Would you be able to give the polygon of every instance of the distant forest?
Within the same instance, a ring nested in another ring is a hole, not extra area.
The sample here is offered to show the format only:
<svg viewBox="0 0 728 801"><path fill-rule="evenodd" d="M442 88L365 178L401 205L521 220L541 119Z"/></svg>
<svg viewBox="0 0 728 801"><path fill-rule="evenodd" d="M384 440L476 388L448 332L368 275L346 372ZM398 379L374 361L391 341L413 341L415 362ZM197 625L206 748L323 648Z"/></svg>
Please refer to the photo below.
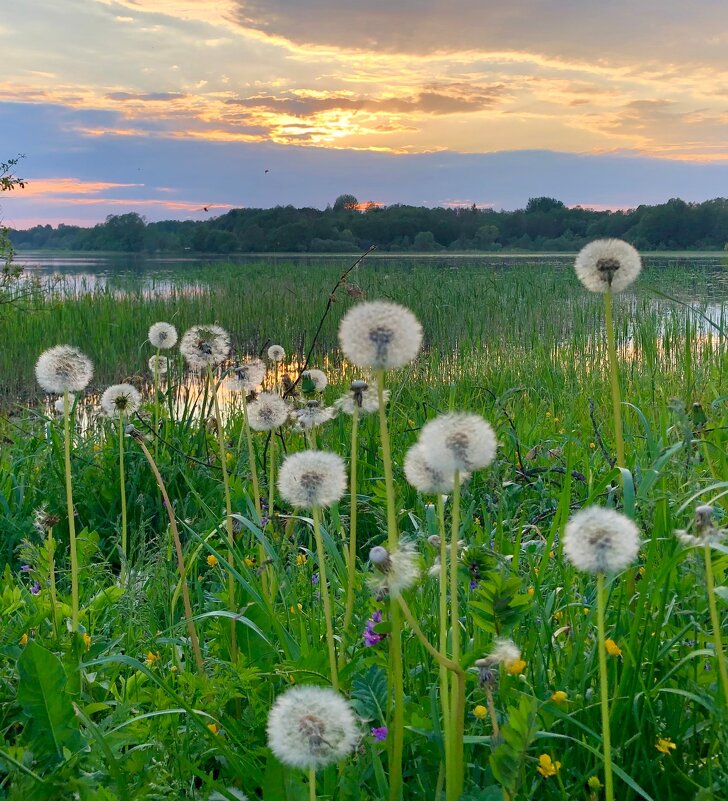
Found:
<svg viewBox="0 0 728 801"><path fill-rule="evenodd" d="M656 206L643 205L628 211L598 211L580 207L569 208L559 200L546 197L531 198L524 210L502 211L473 207L457 208L431 208L402 205L383 206L360 204L353 195L341 195L326 210L280 206L269 209L239 208L208 220L147 222L135 212L108 216L105 222L89 228L61 224L56 227L40 225L27 230L10 230L11 241L16 248L150 253L187 251L218 254L260 252L348 252L364 250L372 245L385 252L483 251L576 251L593 238L614 237L625 239L641 250L728 250L728 198L719 198L700 203L687 203L677 198Z"/></svg>

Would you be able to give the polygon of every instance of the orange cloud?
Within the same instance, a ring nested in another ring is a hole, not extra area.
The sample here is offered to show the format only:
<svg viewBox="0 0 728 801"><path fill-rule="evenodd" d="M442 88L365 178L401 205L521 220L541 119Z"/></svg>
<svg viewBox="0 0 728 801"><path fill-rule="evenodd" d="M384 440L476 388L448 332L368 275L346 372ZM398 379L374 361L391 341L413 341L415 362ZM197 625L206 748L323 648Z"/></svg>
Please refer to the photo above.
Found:
<svg viewBox="0 0 728 801"><path fill-rule="evenodd" d="M79 196L97 194L111 189L137 187L143 186L143 184L133 183L119 183L96 181L85 181L74 178L38 178L29 180L22 192L22 198L31 197L46 197L50 199L54 196ZM64 197L62 202L67 202L68 198Z"/></svg>

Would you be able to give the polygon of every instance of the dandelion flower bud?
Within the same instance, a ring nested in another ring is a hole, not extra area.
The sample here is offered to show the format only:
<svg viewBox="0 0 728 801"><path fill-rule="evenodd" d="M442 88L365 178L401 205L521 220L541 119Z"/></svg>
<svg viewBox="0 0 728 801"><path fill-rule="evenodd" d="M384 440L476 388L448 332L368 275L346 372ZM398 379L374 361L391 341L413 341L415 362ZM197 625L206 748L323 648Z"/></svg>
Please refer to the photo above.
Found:
<svg viewBox="0 0 728 801"><path fill-rule="evenodd" d="M489 423L478 415L467 413L451 413L436 418L425 425L420 434L420 441L428 464L437 466L436 472L445 475L484 468L492 462L496 454L497 442L495 434Z"/></svg>
<svg viewBox="0 0 728 801"><path fill-rule="evenodd" d="M582 284L590 291L605 293L610 287L613 292L619 292L634 282L641 270L641 259L636 249L623 240L615 239L600 239L587 244L578 254L575 263L575 271Z"/></svg>
<svg viewBox="0 0 728 801"><path fill-rule="evenodd" d="M270 359L275 362L279 362L285 359L286 353L283 347L275 344L268 347L267 354Z"/></svg>
<svg viewBox="0 0 728 801"><path fill-rule="evenodd" d="M431 464L429 458L429 452L425 444L418 442L410 448L405 457L404 466L405 476L409 484L423 494L446 494L452 491L454 483L454 471L447 473ZM469 474L464 470L460 476L461 482L468 478Z"/></svg>
<svg viewBox="0 0 728 801"><path fill-rule="evenodd" d="M348 701L339 693L332 689L314 686L300 686L288 690L277 698L269 714L267 725L268 746L281 763L290 767L306 770L322 768L339 761L354 750L360 737L356 716Z"/></svg>
<svg viewBox="0 0 728 801"><path fill-rule="evenodd" d="M136 412L141 403L141 396L138 390L129 383L109 386L101 396L100 404L105 415L112 418L117 418L123 415L129 416Z"/></svg>
<svg viewBox="0 0 728 801"><path fill-rule="evenodd" d="M358 305L349 310L342 320L339 329L339 341L344 354L354 364L379 370L386 370L404 366L416 357L421 347L423 333L420 323L411 311L404 307L388 301L375 301Z"/></svg>
<svg viewBox="0 0 728 801"><path fill-rule="evenodd" d="M295 507L311 508L315 506L326 507L338 501L345 492L347 484L344 460L336 454L324 451L311 450L292 454L286 458L281 467L278 484L282 497Z"/></svg>
<svg viewBox="0 0 728 801"><path fill-rule="evenodd" d="M350 388L350 393L343 396L333 403L341 411L352 416L356 409L359 414L366 413L374 413L379 411L379 405L378 390L376 384L370 386L366 382L357 380L352 382ZM388 402L390 394L389 390L383 390L383 398L385 405Z"/></svg>
<svg viewBox="0 0 728 801"><path fill-rule="evenodd" d="M177 343L178 335L176 328L171 324L164 322L157 322L152 325L148 332L148 338L152 346L159 349L170 349Z"/></svg>
<svg viewBox="0 0 728 801"><path fill-rule="evenodd" d="M370 585L377 598L383 598L387 596L397 597L404 591L412 587L418 580L420 575L419 555L412 541L400 540L398 546L391 552L381 546L373 547L370 552L369 558L377 571L370 579Z"/></svg>
<svg viewBox="0 0 728 801"><path fill-rule="evenodd" d="M565 555L577 569L591 573L603 573L618 572L624 569L634 561L638 553L640 544L640 532L632 520L617 511L597 506L591 506L574 514L567 523L562 540Z"/></svg>
<svg viewBox="0 0 728 801"><path fill-rule="evenodd" d="M256 359L237 364L233 370L232 377L226 384L232 391L244 391L248 392L254 390L261 385L265 377L267 369L263 361L259 359Z"/></svg>
<svg viewBox="0 0 728 801"><path fill-rule="evenodd" d="M67 392L79 392L85 389L92 379L93 373L93 364L79 349L66 345L60 345L47 350L41 354L35 366L36 377L39 384L43 390L49 393L63 394Z"/></svg>
<svg viewBox="0 0 728 801"><path fill-rule="evenodd" d="M248 414L249 424L252 429L258 431L268 431L278 428L287 422L290 410L288 405L279 395L271 393L261 393L248 407Z"/></svg>
<svg viewBox="0 0 728 801"><path fill-rule="evenodd" d="M221 363L227 358L230 348L230 336L221 326L211 325L197 325L188 330L184 335L180 343L180 352L193 370L203 370L210 366L215 366Z"/></svg>
<svg viewBox="0 0 728 801"><path fill-rule="evenodd" d="M296 420L295 429L299 431L308 431L332 419L335 415L335 409L331 407L322 407L318 401L311 400L301 409L296 410L292 413Z"/></svg>
<svg viewBox="0 0 728 801"><path fill-rule="evenodd" d="M169 359L164 356L153 355L148 361L149 370L154 374L155 372L159 375L166 375L169 370Z"/></svg>
<svg viewBox="0 0 728 801"><path fill-rule="evenodd" d="M313 386L313 390L317 392L322 392L328 384L328 379L325 373L319 369L312 369L303 371L302 378L304 382L309 382Z"/></svg>

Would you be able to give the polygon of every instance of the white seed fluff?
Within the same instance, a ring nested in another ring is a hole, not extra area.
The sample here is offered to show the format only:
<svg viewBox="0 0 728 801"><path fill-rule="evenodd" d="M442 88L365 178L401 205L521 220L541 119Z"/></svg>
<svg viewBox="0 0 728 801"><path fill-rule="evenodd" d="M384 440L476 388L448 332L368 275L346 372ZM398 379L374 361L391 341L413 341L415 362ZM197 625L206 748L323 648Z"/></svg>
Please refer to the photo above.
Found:
<svg viewBox="0 0 728 801"><path fill-rule="evenodd" d="M351 753L359 742L360 734L356 716L350 705L342 695L332 689L314 686L302 686L289 689L277 698L269 714L267 725L268 746L280 762L290 767L304 770L321 768L339 761Z"/></svg>
<svg viewBox="0 0 728 801"><path fill-rule="evenodd" d="M35 366L36 379L43 390L49 393L63 394L67 391L72 392L79 392L85 389L93 377L93 365L90 359L76 348L66 345L60 345L49 349L42 353Z"/></svg>
<svg viewBox="0 0 728 801"><path fill-rule="evenodd" d="M231 378L226 383L229 388L234 391L250 391L254 390L261 385L265 377L267 369L265 363L259 359L255 359L238 364L233 370Z"/></svg>
<svg viewBox="0 0 728 801"><path fill-rule="evenodd" d="M288 455L281 467L278 482L278 486L282 497L295 507L310 508L314 506L327 507L339 500L346 490L347 482L344 460L336 454L327 451L309 450Z"/></svg>
<svg viewBox="0 0 728 801"><path fill-rule="evenodd" d="M249 424L251 429L259 431L269 431L280 427L288 421L290 410L289 406L279 395L272 393L262 393L247 406Z"/></svg>
<svg viewBox="0 0 728 801"><path fill-rule="evenodd" d="M353 415L356 407L359 414L365 414L378 412L379 406L378 390L376 384L370 385L364 384L364 388L356 388L352 385L351 391L338 399L334 403L337 409L349 415ZM390 395L390 391L385 389L383 393L384 404L387 405Z"/></svg>
<svg viewBox="0 0 728 801"><path fill-rule="evenodd" d="M227 796L218 791L214 791L208 798L208 801L229 801L229 796L237 800L235 801L249 801L248 796L238 789L230 787L226 789Z"/></svg>
<svg viewBox="0 0 728 801"><path fill-rule="evenodd" d="M57 399L54 403L54 409L57 414L64 414L64 398L62 397ZM72 412L76 397L74 393L69 393L68 401L69 411Z"/></svg>
<svg viewBox="0 0 728 801"><path fill-rule="evenodd" d="M419 441L423 448L427 463L437 466L437 472L444 474L452 474L456 471L468 472L484 468L492 462L495 457L497 446L496 436L490 424L477 414L465 413L450 413L436 418L425 425L421 431Z"/></svg>
<svg viewBox="0 0 728 801"><path fill-rule="evenodd" d="M283 347L279 345L274 344L269 347L267 351L268 358L275 362L279 362L285 359L286 353Z"/></svg>
<svg viewBox="0 0 728 801"><path fill-rule="evenodd" d="M319 369L311 369L303 371L302 376L304 380L308 379L313 385L315 392L322 392L328 384L328 379L325 373Z"/></svg>
<svg viewBox="0 0 728 801"><path fill-rule="evenodd" d="M475 664L479 666L491 666L502 665L507 669L516 663L521 659L521 651L511 639L497 638L494 642L491 652L485 656L482 660L478 660Z"/></svg>
<svg viewBox="0 0 728 801"><path fill-rule="evenodd" d="M576 257L575 270L578 278L587 289L593 292L606 292L611 285L612 292L619 292L634 282L641 271L641 258L636 249L628 243L618 239L600 239L592 242L585 246Z"/></svg>
<svg viewBox="0 0 728 801"><path fill-rule="evenodd" d="M203 370L210 366L215 366L221 363L227 358L230 348L230 338L227 332L219 326L212 324L208 325L197 325L188 330L182 338L180 345L180 352L193 370Z"/></svg>
<svg viewBox="0 0 728 801"><path fill-rule="evenodd" d="M382 546L378 546L370 550L369 558L374 566L374 572L369 581L370 586L375 595L381 598L388 596L396 597L416 584L421 575L419 554L413 542L404 539L399 541L397 548L390 552Z"/></svg>
<svg viewBox="0 0 728 801"><path fill-rule="evenodd" d="M148 364L149 370L154 374L156 369L157 375L165 375L169 370L169 359L164 356L158 356L154 355L149 359Z"/></svg>
<svg viewBox="0 0 728 801"><path fill-rule="evenodd" d="M311 401L302 408L294 411L293 414L295 421L294 429L298 431L309 431L313 428L333 419L336 413L335 408L322 406L316 401Z"/></svg>
<svg viewBox="0 0 728 801"><path fill-rule="evenodd" d="M141 396L138 390L131 384L125 383L108 387L101 396L100 405L106 417L117 418L122 415L130 416L138 409L141 403Z"/></svg>
<svg viewBox="0 0 728 801"><path fill-rule="evenodd" d="M152 346L159 349L168 349L174 347L178 339L178 334L176 328L171 324L164 322L157 322L152 325L148 332L148 338Z"/></svg>
<svg viewBox="0 0 728 801"><path fill-rule="evenodd" d="M404 473L409 484L423 494L447 494L451 492L454 484L454 472L445 472L430 463L428 449L419 441L409 449L404 459ZM461 480L466 476L462 475Z"/></svg>
<svg viewBox="0 0 728 801"><path fill-rule="evenodd" d="M348 359L357 366L383 370L401 367L412 361L417 355L421 347L423 334L421 324L410 310L398 304L386 301L375 301L358 305L349 310L341 321L339 332L339 339L342 350Z"/></svg>
<svg viewBox="0 0 728 801"><path fill-rule="evenodd" d="M636 559L640 545L640 531L632 520L617 511L597 506L591 506L574 514L566 525L562 541L565 555L577 569L591 573L607 573L618 572L629 566Z"/></svg>

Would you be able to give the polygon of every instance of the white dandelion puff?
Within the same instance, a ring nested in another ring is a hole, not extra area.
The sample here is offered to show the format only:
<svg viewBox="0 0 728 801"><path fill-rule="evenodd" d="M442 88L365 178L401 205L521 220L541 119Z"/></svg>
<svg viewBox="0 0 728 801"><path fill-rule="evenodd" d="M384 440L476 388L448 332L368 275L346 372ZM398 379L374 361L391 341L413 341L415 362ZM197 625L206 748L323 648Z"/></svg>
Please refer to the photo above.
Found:
<svg viewBox="0 0 728 801"><path fill-rule="evenodd" d="M357 366L385 370L401 367L412 361L417 355L421 347L423 334L421 325L413 313L408 309L398 304L386 301L376 301L358 305L349 310L342 320L339 329L339 339L342 350L348 359Z"/></svg>
<svg viewBox="0 0 728 801"><path fill-rule="evenodd" d="M150 327L148 333L148 338L152 346L158 349L170 349L177 343L178 337L178 333L175 327L171 324L164 322L157 322Z"/></svg>
<svg viewBox="0 0 728 801"><path fill-rule="evenodd" d="M55 400L53 407L55 412L60 415L64 414L64 398L62 397ZM69 393L68 400L69 411L72 411L75 401L76 397L74 393Z"/></svg>
<svg viewBox="0 0 728 801"><path fill-rule="evenodd" d="M267 354L269 359L275 362L279 362L285 359L286 353L283 347L279 345L275 344L268 347Z"/></svg>
<svg viewBox="0 0 728 801"><path fill-rule="evenodd" d="M328 379L325 373L319 369L310 369L302 371L302 378L304 382L308 381L312 385L315 392L322 392L328 384Z"/></svg>
<svg viewBox="0 0 728 801"><path fill-rule="evenodd" d="M497 446L496 436L490 424L477 414L465 413L450 413L436 418L425 425L420 433L420 440L427 464L436 466L436 473L450 474L456 471L469 472L483 468L490 464L495 457Z"/></svg>
<svg viewBox="0 0 728 801"><path fill-rule="evenodd" d="M716 544L720 544L725 538L728 533L725 529L716 529L713 522L714 508L707 504L696 507L695 512L694 527L695 535L690 534L684 530L676 530L675 534L682 544L688 547L702 546Z"/></svg>
<svg viewBox="0 0 728 801"><path fill-rule="evenodd" d="M288 405L279 395L272 393L261 393L256 399L248 405L248 418L250 427L257 431L268 431L278 428L286 423L289 417L290 409Z"/></svg>
<svg viewBox="0 0 728 801"><path fill-rule="evenodd" d="M235 788L225 788L226 795L223 795L220 791L215 791L208 797L208 801L229 801L230 796L238 801L249 801L248 797L241 791Z"/></svg>
<svg viewBox="0 0 728 801"><path fill-rule="evenodd" d="M521 661L521 651L511 639L497 638L490 653L474 662L474 666L479 669L479 681L482 688L494 683L496 676L495 669L501 665L508 672L519 672L523 665Z"/></svg>
<svg viewBox="0 0 728 801"><path fill-rule="evenodd" d="M369 580L370 586L376 597L381 599L387 596L396 597L416 584L420 576L420 558L414 542L402 539L394 550L390 551L382 546L376 546L370 550L369 559L376 570Z"/></svg>
<svg viewBox="0 0 728 801"><path fill-rule="evenodd" d="M592 506L576 512L566 524L562 541L565 555L577 569L591 573L607 573L618 572L629 566L636 558L640 545L640 531L632 520L617 511L597 506Z"/></svg>
<svg viewBox="0 0 728 801"><path fill-rule="evenodd" d="M138 390L131 384L126 383L109 386L103 393L100 400L101 407L105 415L112 418L117 418L122 415L129 416L136 412L141 403L141 396Z"/></svg>
<svg viewBox="0 0 728 801"><path fill-rule="evenodd" d="M590 291L605 293L610 287L613 292L619 292L634 282L641 271L641 259L637 250L625 241L618 239L599 239L588 244L577 255L575 263L575 271L582 284Z"/></svg>
<svg viewBox="0 0 728 801"><path fill-rule="evenodd" d="M232 369L232 378L225 383L233 391L244 391L248 392L254 390L261 385L265 377L267 369L265 363L259 359L255 359L238 364Z"/></svg>
<svg viewBox="0 0 728 801"><path fill-rule="evenodd" d="M193 370L203 370L209 366L213 367L221 363L227 358L230 348L230 336L221 326L212 325L197 325L188 330L184 335L180 343L180 352Z"/></svg>
<svg viewBox="0 0 728 801"><path fill-rule="evenodd" d="M379 412L379 404L378 389L376 384L370 386L365 381L355 380L351 384L349 393L337 399L334 403L337 409L349 415L353 415L356 408L359 414ZM390 396L389 390L383 390L383 399L386 406Z"/></svg>
<svg viewBox="0 0 728 801"><path fill-rule="evenodd" d="M153 355L148 361L148 368L154 375L155 371L157 375L166 375L168 372L170 363L168 357Z"/></svg>
<svg viewBox="0 0 728 801"><path fill-rule="evenodd" d="M409 484L423 494L447 494L452 491L454 484L454 471L446 472L431 463L429 450L422 442L418 442L409 449L404 459L404 473ZM460 475L461 483L469 479L469 473L464 470Z"/></svg>
<svg viewBox="0 0 728 801"><path fill-rule="evenodd" d="M278 482L278 486L282 497L295 507L310 508L315 506L327 507L339 500L346 490L347 482L344 460L336 454L324 451L309 450L288 455L281 467Z"/></svg>
<svg viewBox="0 0 728 801"><path fill-rule="evenodd" d="M49 349L42 353L35 366L36 379L43 390L49 393L60 394L67 392L79 392L85 389L93 377L93 365L90 359L74 346L60 345Z"/></svg>
<svg viewBox="0 0 728 801"><path fill-rule="evenodd" d="M298 431L308 431L329 421L334 418L336 412L335 408L322 406L317 400L311 400L302 408L294 411L293 414L295 421L294 429Z"/></svg>

